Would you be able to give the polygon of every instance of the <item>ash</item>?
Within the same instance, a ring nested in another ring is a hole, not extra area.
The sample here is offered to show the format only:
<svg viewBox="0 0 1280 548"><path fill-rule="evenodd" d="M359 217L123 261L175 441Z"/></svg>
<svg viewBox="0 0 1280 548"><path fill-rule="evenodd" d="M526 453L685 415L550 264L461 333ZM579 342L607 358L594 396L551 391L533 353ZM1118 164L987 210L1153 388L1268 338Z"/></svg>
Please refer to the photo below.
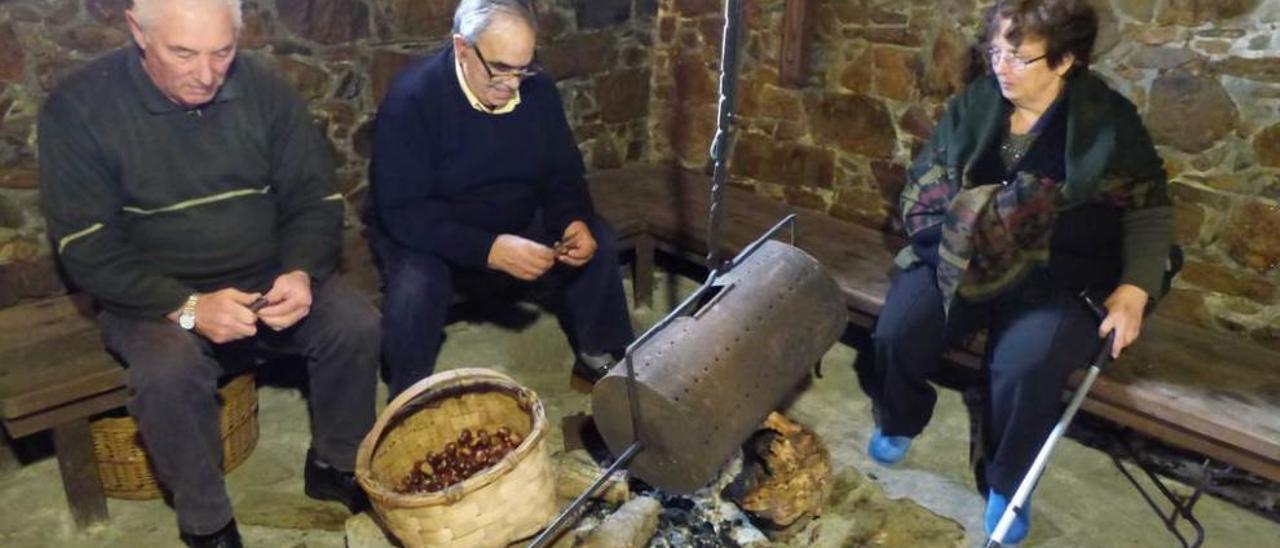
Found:
<svg viewBox="0 0 1280 548"><path fill-rule="evenodd" d="M670 495L651 487L643 486L636 489L639 493L654 497L661 503L662 509L656 533L648 548L691 548L756 547L766 545L768 541L762 532L756 528L738 506L721 496L723 490L741 470L742 458L740 452L722 471L716 482L689 495Z"/></svg>

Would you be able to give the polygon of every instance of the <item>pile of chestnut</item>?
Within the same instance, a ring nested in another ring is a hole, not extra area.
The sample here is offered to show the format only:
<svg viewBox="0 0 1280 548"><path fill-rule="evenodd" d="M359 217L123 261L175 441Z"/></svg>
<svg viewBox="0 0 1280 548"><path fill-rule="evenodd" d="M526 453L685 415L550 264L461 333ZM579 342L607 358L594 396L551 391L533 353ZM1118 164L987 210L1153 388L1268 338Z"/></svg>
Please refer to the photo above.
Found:
<svg viewBox="0 0 1280 548"><path fill-rule="evenodd" d="M417 461L413 469L396 491L403 494L439 491L469 478L475 474L495 464L520 445L523 440L522 436L506 427L500 427L492 435L484 429L477 429L474 433L469 429L461 429L456 442L447 443L441 452L428 452L424 459Z"/></svg>

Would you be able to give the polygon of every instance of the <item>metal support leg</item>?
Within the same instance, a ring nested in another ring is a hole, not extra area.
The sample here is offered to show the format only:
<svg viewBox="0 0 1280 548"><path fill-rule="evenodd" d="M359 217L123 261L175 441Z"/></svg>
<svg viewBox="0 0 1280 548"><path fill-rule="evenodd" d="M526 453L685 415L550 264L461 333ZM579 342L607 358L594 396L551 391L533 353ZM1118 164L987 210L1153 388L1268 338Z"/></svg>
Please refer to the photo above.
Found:
<svg viewBox="0 0 1280 548"><path fill-rule="evenodd" d="M1166 513L1150 493L1137 480L1117 455L1111 453L1111 458L1116 466L1135 488L1164 524L1167 530L1176 537L1184 548L1197 548L1203 545L1206 531L1193 513L1194 507L1204 492L1210 476L1209 459L1205 460L1201 468L1201 477L1190 496L1183 496L1173 492L1149 467L1142 462L1132 446L1113 433L1118 444L1124 448L1137 467L1145 473L1148 478L1164 498L1171 503L1172 508ZM1177 526L1180 519L1189 524L1195 532L1194 540L1190 541Z"/></svg>

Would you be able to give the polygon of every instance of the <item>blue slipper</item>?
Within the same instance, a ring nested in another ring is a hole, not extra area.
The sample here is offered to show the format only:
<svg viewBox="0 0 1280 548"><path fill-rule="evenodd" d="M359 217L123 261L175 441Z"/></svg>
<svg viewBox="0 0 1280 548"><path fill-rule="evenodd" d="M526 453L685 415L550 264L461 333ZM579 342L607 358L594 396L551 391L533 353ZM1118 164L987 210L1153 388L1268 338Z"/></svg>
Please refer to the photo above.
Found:
<svg viewBox="0 0 1280 548"><path fill-rule="evenodd" d="M867 450L872 459L885 466L891 466L903 460L908 452L912 441L912 437L902 436L885 436L878 425L873 429Z"/></svg>
<svg viewBox="0 0 1280 548"><path fill-rule="evenodd" d="M1031 502L1029 497L1022 508L1018 511L1001 544L1003 546L1015 545L1024 540L1029 532L1030 522ZM1009 502L1008 498L990 489L988 496L985 514L985 528L989 539L994 532L1003 515Z"/></svg>

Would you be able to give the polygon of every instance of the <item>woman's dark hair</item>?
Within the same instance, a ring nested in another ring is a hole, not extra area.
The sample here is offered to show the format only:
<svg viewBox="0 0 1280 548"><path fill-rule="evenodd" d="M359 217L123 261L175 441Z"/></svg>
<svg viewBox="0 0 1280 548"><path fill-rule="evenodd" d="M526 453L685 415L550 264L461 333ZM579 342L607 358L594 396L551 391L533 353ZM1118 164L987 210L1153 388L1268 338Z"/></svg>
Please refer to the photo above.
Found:
<svg viewBox="0 0 1280 548"><path fill-rule="evenodd" d="M1046 39L1046 60L1051 68L1058 66L1066 55L1070 54L1074 56L1077 68L1089 66L1098 30L1098 17L1092 6L1085 0L1000 0L991 9L987 18L986 38L989 44L995 38L1002 22L1007 19L1010 24L1003 38L1017 48L1027 36Z"/></svg>

